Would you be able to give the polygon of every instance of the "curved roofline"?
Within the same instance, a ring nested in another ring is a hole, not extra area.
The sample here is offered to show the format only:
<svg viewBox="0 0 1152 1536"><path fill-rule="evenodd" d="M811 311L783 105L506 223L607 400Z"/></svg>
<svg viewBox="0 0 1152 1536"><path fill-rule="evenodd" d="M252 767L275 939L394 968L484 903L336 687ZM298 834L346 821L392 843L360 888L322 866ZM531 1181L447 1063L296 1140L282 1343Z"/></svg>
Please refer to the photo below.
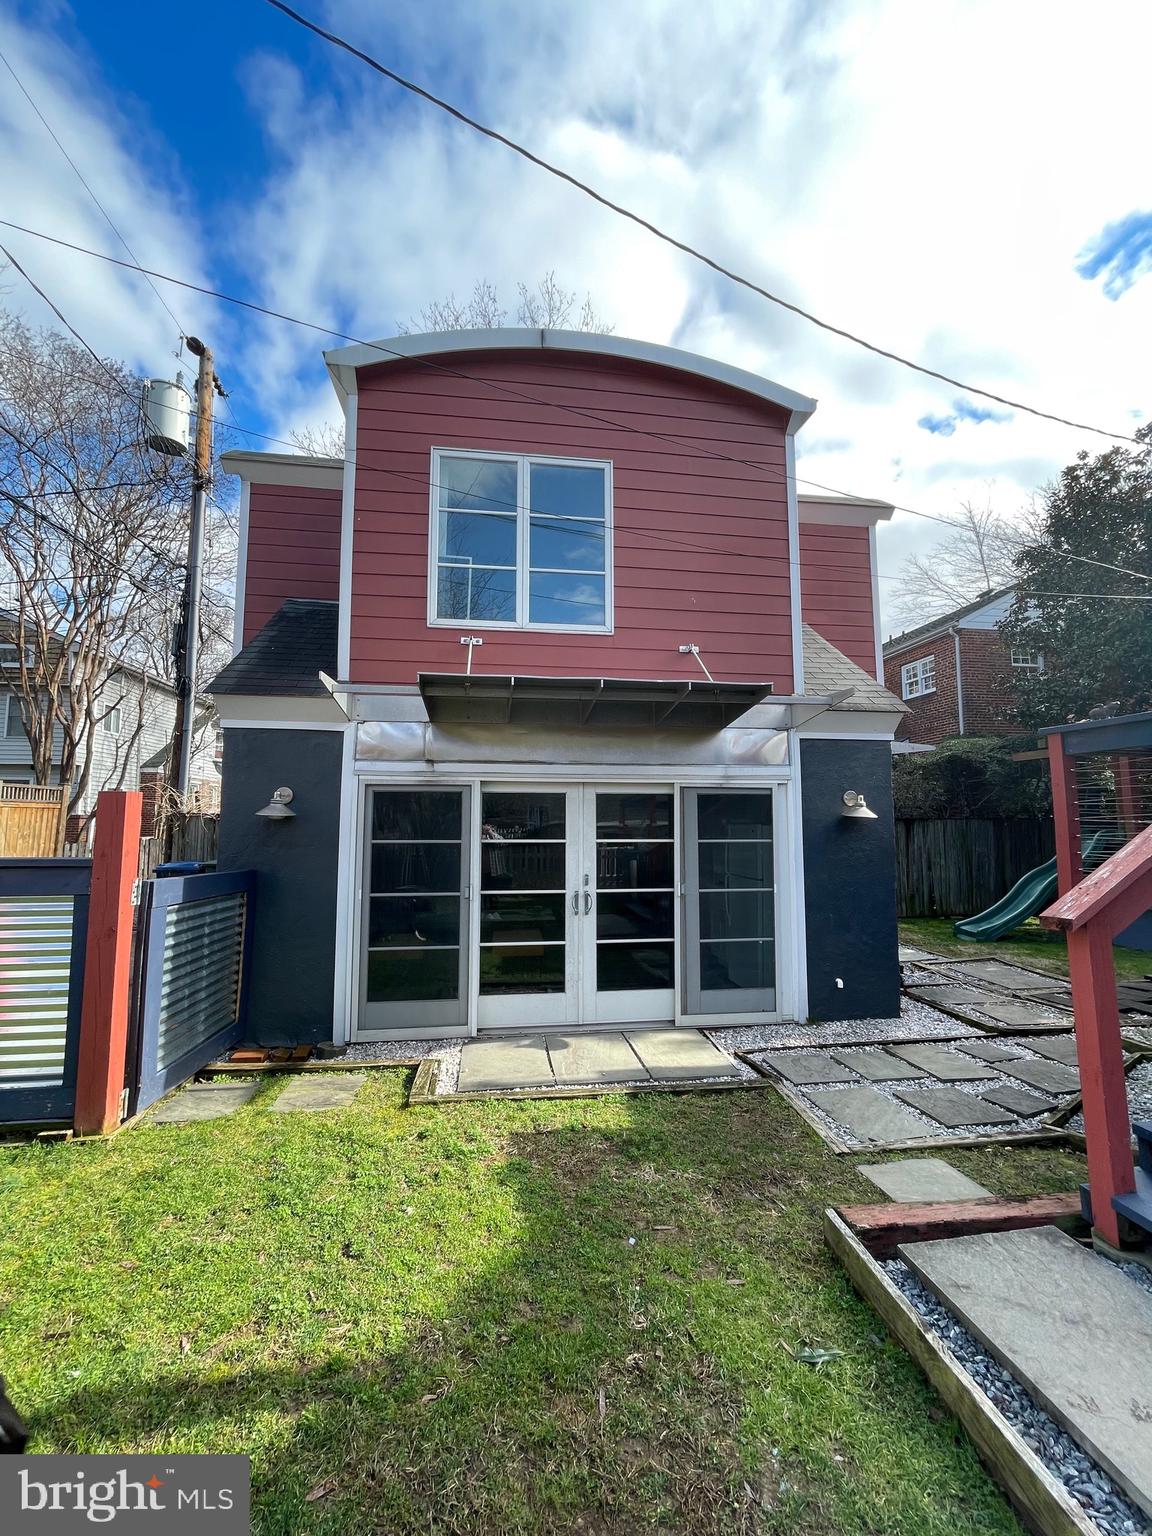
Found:
<svg viewBox="0 0 1152 1536"><path fill-rule="evenodd" d="M612 335L532 328L466 329L462 330L402 335L326 351L324 357L341 401L356 391L355 374L361 368L456 352L541 349L576 352L630 360L690 373L762 399L789 412L788 433L795 433L816 409L816 401L756 374L701 355L675 348Z"/></svg>

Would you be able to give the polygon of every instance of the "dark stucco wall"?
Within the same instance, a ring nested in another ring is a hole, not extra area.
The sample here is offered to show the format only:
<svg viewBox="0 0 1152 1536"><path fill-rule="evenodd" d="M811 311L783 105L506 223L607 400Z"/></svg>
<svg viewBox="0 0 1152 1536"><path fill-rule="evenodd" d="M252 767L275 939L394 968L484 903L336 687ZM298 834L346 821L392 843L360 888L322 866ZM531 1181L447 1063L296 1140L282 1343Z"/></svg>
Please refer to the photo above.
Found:
<svg viewBox="0 0 1152 1536"><path fill-rule="evenodd" d="M252 869L258 874L247 1039L272 1046L332 1039L335 932L342 734L336 731L229 729L224 733L221 818L218 864L219 869ZM281 784L293 788L295 819L273 823L255 815Z"/></svg>
<svg viewBox="0 0 1152 1536"><path fill-rule="evenodd" d="M891 753L889 743L844 741L802 741L801 760L809 1003L809 1017L820 1020L896 1016L900 1004L896 903L895 852L891 778ZM847 788L862 792L878 820L855 820L842 816L842 794Z"/></svg>

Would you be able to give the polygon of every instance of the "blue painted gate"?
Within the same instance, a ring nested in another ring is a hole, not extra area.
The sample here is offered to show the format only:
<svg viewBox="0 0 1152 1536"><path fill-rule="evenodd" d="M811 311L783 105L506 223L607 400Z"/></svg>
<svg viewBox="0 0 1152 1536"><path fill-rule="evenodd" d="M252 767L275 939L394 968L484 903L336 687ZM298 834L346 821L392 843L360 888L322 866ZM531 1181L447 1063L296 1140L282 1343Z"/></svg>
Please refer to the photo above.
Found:
<svg viewBox="0 0 1152 1536"><path fill-rule="evenodd" d="M1 859L0 864L0 1125L70 1123L74 1109L92 861L83 859Z"/></svg>
<svg viewBox="0 0 1152 1536"><path fill-rule="evenodd" d="M254 910L255 874L244 871L156 879L142 883L138 929L137 1066L130 1115L146 1108L241 1038L246 1014L248 965Z"/></svg>

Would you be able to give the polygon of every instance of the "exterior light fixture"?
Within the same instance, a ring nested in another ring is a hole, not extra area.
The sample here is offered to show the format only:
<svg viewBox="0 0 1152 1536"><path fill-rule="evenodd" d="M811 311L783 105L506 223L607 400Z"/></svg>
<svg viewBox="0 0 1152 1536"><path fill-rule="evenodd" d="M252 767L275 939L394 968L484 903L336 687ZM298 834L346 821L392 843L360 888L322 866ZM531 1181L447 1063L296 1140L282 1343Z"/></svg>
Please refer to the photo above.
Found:
<svg viewBox="0 0 1152 1536"><path fill-rule="evenodd" d="M842 795L843 808L841 815L854 819L876 819L876 813L869 809L864 796L858 792L851 790L846 790Z"/></svg>
<svg viewBox="0 0 1152 1536"><path fill-rule="evenodd" d="M295 818L296 812L289 807L294 797L292 789L288 787L280 787L275 790L268 805L254 814L272 821L280 821Z"/></svg>

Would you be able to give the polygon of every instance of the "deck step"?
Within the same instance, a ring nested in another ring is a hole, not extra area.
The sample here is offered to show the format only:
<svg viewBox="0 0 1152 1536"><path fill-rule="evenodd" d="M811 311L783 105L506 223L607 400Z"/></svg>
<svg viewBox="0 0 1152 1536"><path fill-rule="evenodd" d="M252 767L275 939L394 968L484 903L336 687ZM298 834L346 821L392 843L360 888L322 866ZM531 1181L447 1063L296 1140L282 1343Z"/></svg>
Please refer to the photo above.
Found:
<svg viewBox="0 0 1152 1536"><path fill-rule="evenodd" d="M1152 1175L1152 1121L1133 1121L1133 1132L1136 1139L1138 1162L1140 1167L1148 1173Z"/></svg>
<svg viewBox="0 0 1152 1536"><path fill-rule="evenodd" d="M1152 1234L1152 1175L1142 1166L1135 1169L1136 1188L1133 1193L1113 1197L1112 1204L1115 1211L1145 1232Z"/></svg>

